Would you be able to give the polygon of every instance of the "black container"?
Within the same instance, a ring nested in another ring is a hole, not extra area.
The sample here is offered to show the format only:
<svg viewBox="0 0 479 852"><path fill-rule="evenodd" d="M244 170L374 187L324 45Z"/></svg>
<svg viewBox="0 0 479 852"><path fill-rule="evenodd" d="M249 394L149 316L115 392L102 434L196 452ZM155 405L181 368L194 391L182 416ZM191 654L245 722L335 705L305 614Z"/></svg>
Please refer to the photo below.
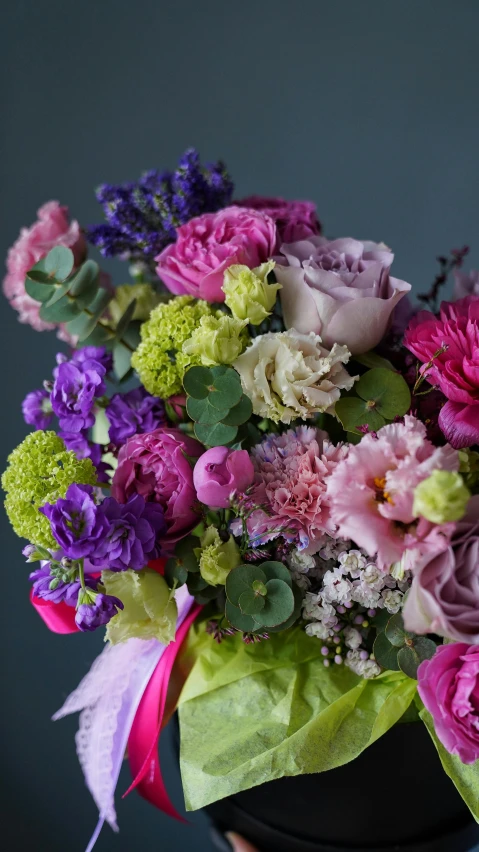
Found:
<svg viewBox="0 0 479 852"><path fill-rule="evenodd" d="M444 772L433 744L423 724L416 722L397 725L353 761L343 766L324 773L281 778L221 800L205 808L219 832L236 831L262 852L471 852L479 842L479 828L450 780Z"/></svg>

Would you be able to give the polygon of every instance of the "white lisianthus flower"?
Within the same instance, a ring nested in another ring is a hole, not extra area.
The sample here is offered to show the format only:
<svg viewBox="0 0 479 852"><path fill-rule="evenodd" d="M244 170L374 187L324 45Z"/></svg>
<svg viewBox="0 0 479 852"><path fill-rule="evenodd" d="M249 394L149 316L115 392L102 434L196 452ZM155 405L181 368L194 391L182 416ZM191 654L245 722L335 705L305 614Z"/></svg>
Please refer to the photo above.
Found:
<svg viewBox="0 0 479 852"><path fill-rule="evenodd" d="M334 413L335 404L340 397L341 390L350 390L358 377L351 377L342 365L349 361L350 353L346 346L334 344L330 352L321 345L321 338L314 333L301 334L292 329L279 333L269 333L256 337L252 344L233 364L240 376L244 393L250 398L256 415L287 424L298 418L306 419L320 412Z"/></svg>

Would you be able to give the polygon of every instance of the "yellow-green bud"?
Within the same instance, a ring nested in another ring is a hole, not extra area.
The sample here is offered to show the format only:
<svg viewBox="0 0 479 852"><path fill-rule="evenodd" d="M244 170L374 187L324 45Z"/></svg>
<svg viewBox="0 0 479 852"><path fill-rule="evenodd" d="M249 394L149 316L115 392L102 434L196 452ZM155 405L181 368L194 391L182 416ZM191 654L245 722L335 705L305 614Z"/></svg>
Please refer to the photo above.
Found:
<svg viewBox="0 0 479 852"><path fill-rule="evenodd" d="M201 546L201 550L199 562L200 572L203 579L211 585L224 585L229 572L240 564L241 561L240 552L232 535L226 542L222 542L217 530L214 526L209 526L200 541Z"/></svg>
<svg viewBox="0 0 479 852"><path fill-rule="evenodd" d="M436 524L458 521L464 516L470 493L459 473L442 470L435 470L431 475L416 486L414 494L413 512L415 516L421 516Z"/></svg>
<svg viewBox="0 0 479 852"><path fill-rule="evenodd" d="M243 330L247 324L246 320L241 321L218 310L216 316L203 316L198 327L194 331L192 335L183 345L182 350L184 354L199 361L203 366L210 366L233 363L241 353L249 339Z"/></svg>
<svg viewBox="0 0 479 852"><path fill-rule="evenodd" d="M132 301L136 298L136 303L132 319L140 321L144 321L148 319L152 310L160 301L160 297L156 292L151 284L144 282L133 284L126 284L116 287L114 297L109 304L108 309L115 324L117 323Z"/></svg>
<svg viewBox="0 0 479 852"><path fill-rule="evenodd" d="M460 465L458 470L463 474L466 485L475 493L479 490L479 453L468 448L465 448L458 451Z"/></svg>
<svg viewBox="0 0 479 852"><path fill-rule="evenodd" d="M107 625L106 638L114 645L132 638L150 639L154 638L166 645L174 639L176 630L177 608L174 598L170 596L170 591L164 577L153 570L145 568L140 571L129 570L120 572L103 571L102 582L108 594L118 597L124 603L124 609L119 611Z"/></svg>
<svg viewBox="0 0 479 852"><path fill-rule="evenodd" d="M281 287L280 283L269 284L266 277L275 267L274 261L269 261L252 270L244 265L233 265L226 270L224 276L223 290L225 294L225 303L236 318L246 320L253 325L259 325L272 313L277 297L277 292Z"/></svg>

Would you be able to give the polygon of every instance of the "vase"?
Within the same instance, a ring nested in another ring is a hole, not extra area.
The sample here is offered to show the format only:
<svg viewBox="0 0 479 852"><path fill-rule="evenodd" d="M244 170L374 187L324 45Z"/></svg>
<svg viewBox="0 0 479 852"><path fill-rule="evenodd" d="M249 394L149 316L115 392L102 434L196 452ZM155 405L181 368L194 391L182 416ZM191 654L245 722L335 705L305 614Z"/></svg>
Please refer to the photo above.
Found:
<svg viewBox="0 0 479 852"><path fill-rule="evenodd" d="M352 762L323 773L281 778L225 798L204 808L216 828L217 838L229 831L238 832L261 852L471 852L479 842L479 828L451 781L444 772L434 746L424 725L419 722L397 724ZM220 841L217 848L229 848Z"/></svg>

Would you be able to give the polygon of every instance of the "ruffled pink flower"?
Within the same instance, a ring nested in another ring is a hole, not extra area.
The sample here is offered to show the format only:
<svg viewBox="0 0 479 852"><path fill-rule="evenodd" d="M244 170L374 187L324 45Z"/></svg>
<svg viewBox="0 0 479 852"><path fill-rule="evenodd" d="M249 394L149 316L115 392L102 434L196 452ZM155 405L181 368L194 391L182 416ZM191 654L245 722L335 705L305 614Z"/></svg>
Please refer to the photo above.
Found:
<svg viewBox="0 0 479 852"><path fill-rule="evenodd" d="M302 426L294 430L289 430L281 435L271 435L252 450L253 465L256 471L254 486L251 495L252 502L264 509L271 518L270 526L296 533L303 548L307 547L309 552L315 552L319 549L326 534L335 535L336 527L331 518L329 501L326 491L327 479L340 461L346 458L348 446L340 444L336 446L328 442L326 433L310 427Z"/></svg>
<svg viewBox="0 0 479 852"><path fill-rule="evenodd" d="M418 691L426 708L432 715L437 736L449 753L457 755L463 764L470 764L479 759L479 647L462 643L440 645L432 658L421 663L418 669Z"/></svg>
<svg viewBox="0 0 479 852"><path fill-rule="evenodd" d="M60 205L58 201L49 201L38 210L38 220L29 228L22 228L19 237L9 251L7 257L7 274L4 279L3 290L11 305L19 314L19 321L31 325L36 331L53 330L57 325L42 320L39 315L40 304L25 293L25 280L27 271L36 263L48 254L53 247L59 245L71 248L74 254L76 266L82 262L86 254L86 243L77 220L68 221L68 208Z"/></svg>
<svg viewBox="0 0 479 852"><path fill-rule="evenodd" d="M262 212L232 205L215 213L208 213L194 218L178 229L176 242L168 246L155 258L157 262L157 273L169 290L176 295L187 294L213 302L224 302L225 295L222 289L224 271L233 264L243 264L253 268L268 260L273 254L277 237L274 221Z"/></svg>
<svg viewBox="0 0 479 852"><path fill-rule="evenodd" d="M439 424L448 442L457 449L479 443L479 299L474 296L468 296L454 303L442 302L439 318L429 311L421 311L413 318L405 334L404 344L424 364L420 371L427 374L429 382L439 388L448 400L441 410L439 417ZM442 347L448 348L437 354Z"/></svg>
<svg viewBox="0 0 479 852"><path fill-rule="evenodd" d="M340 537L353 540L371 556L377 555L378 564L384 571L409 551L416 557L419 553L439 551L446 547L454 525L435 526L424 520L418 521L413 512L414 487L436 469L457 470L459 465L458 454L448 445L437 448L427 439L425 425L408 414L403 422L384 426L376 434L366 434L357 446L351 447L347 458L339 463L328 480L327 491L332 522L337 525Z"/></svg>
<svg viewBox="0 0 479 852"><path fill-rule="evenodd" d="M211 508L228 508L230 504L230 495L236 491L245 491L253 482L254 472L251 460L246 450L230 450L226 447L218 446L204 452L194 467L193 477L198 499L203 503Z"/></svg>
<svg viewBox="0 0 479 852"><path fill-rule="evenodd" d="M253 195L236 202L238 206L259 210L271 217L275 222L278 236L276 248L278 251L282 243L289 243L305 239L310 236L321 234L321 225L317 216L316 205L311 201L288 200L278 197L266 197Z"/></svg>
<svg viewBox="0 0 479 852"><path fill-rule="evenodd" d="M132 494L139 493L145 500L159 502L164 508L167 534L162 541L167 545L171 545L187 535L198 523L199 515L195 489L193 483L193 472L188 457L195 459L199 457L203 451L202 445L177 429L164 427L151 432L134 436L127 441L120 451L118 458L118 465L112 481L112 496L121 503L126 503Z"/></svg>

